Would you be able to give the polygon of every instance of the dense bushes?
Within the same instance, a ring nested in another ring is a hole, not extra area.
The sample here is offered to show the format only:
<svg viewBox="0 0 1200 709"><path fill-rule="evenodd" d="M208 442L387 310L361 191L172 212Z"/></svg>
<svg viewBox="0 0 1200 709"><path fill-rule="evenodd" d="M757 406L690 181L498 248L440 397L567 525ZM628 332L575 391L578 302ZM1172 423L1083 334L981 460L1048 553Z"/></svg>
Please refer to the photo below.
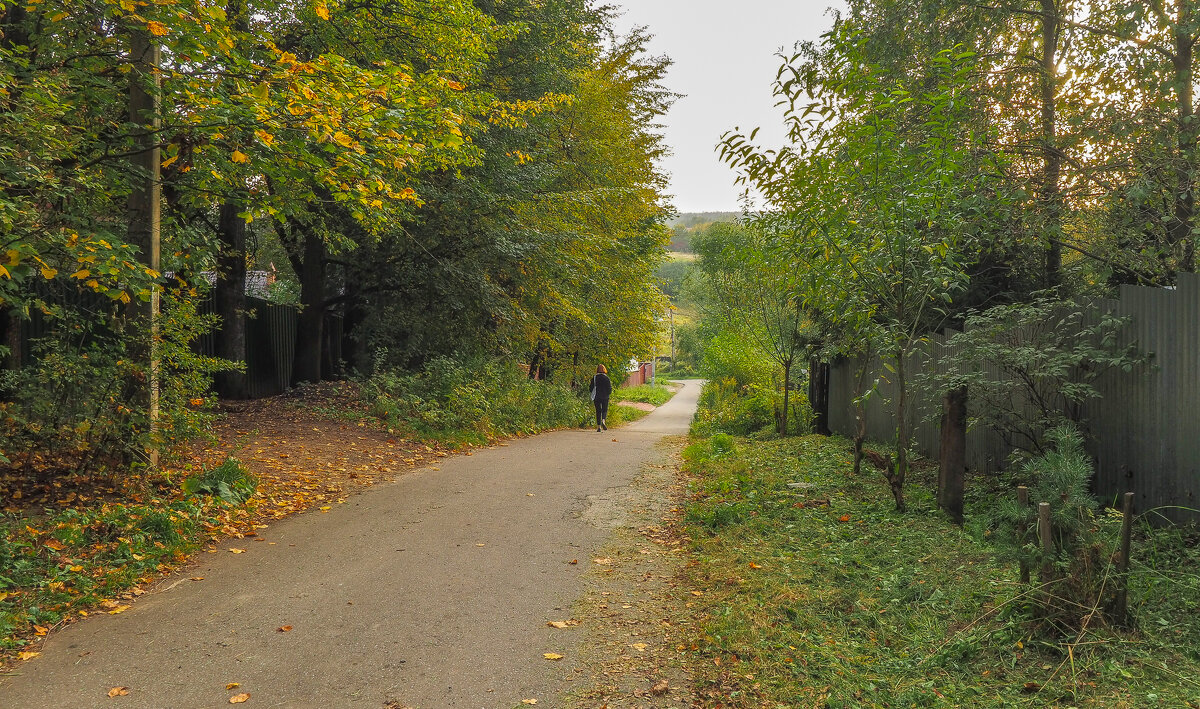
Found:
<svg viewBox="0 0 1200 709"><path fill-rule="evenodd" d="M703 388L693 430L698 435L709 435L720 432L736 435L748 435L775 431L783 411L783 393L754 383L740 385L737 380L731 378L718 381L710 381ZM788 431L805 432L810 427L812 414L807 400L801 392L792 391L788 404Z"/></svg>
<svg viewBox="0 0 1200 709"><path fill-rule="evenodd" d="M435 358L422 371L414 373L390 371L381 367L364 383L363 392L374 414L386 422L388 427L451 443L484 443L496 437L579 424L590 416L588 402L567 386L551 381L532 381L516 364L495 360L475 359L461 362L451 358ZM376 362L386 361L382 352Z"/></svg>
<svg viewBox="0 0 1200 709"><path fill-rule="evenodd" d="M215 325L215 317L198 313L198 293L176 290L165 293L163 315L159 318L158 354L160 361L159 415L157 435L151 437L145 393L148 356L144 350L147 337L126 317L122 305L115 300L103 316L81 306L40 302L48 334L34 340L31 360L24 368L0 371L0 390L5 394L0 406L0 451L14 463L45 478L69 472L119 469L143 459L153 443L166 448L189 439L205 428L210 420L206 405L212 374L234 365L197 354L190 344Z"/></svg>

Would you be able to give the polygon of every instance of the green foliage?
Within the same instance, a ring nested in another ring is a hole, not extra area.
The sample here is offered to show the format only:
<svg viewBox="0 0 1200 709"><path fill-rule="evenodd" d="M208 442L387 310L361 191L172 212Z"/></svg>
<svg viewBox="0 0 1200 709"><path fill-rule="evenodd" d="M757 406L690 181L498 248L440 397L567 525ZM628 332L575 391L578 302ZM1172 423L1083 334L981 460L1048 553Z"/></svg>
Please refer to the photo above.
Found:
<svg viewBox="0 0 1200 709"><path fill-rule="evenodd" d="M478 161L457 172L432 175L420 188L425 201L414 218L397 225L403 238L369 246L369 256L351 265L346 277L351 291L359 289L366 319L358 331L366 353L385 346L401 368L420 367L431 358L456 352L472 356L515 356L547 376L576 370L578 362L620 363L649 353L658 334L653 317L664 308L654 274L665 253L667 208L659 202L666 181L654 162L664 149L655 122L674 98L661 84L669 60L648 54L649 36L638 30L626 36L612 35L609 11L581 0L546 2L519 1L489 5L489 11L502 26L519 29L501 39L496 57L486 65L479 86L497 99L523 105L544 98L545 109L524 113L519 121L484 121L468 130Z"/></svg>
<svg viewBox="0 0 1200 709"><path fill-rule="evenodd" d="M1063 425L1046 432L1051 448L1038 456L1024 460L1016 480L1029 486L1031 508L1022 508L1013 498L1000 498L983 516L990 528L989 537L1007 557L1025 562L1031 569L1039 569L1047 560L1037 535L1036 505L1042 501L1050 503L1054 574L1038 580L1040 591L1049 599L1040 606L1036 618L1050 621L1050 629L1059 633L1077 633L1082 623L1092 622L1091 610L1104 610L1116 585L1115 570L1111 560L1117 547L1120 514L1097 516L1099 506L1089 489L1094 472L1091 460L1084 450L1082 435L1072 425Z"/></svg>
<svg viewBox="0 0 1200 709"><path fill-rule="evenodd" d="M783 409L783 395L772 388L754 384L740 385L733 378L716 381L712 380L705 383L700 396L699 405L691 430L695 435L708 436L722 433L743 436L751 435L764 436L776 434ZM812 412L806 397L794 391L788 401L788 430L794 432L805 432L811 430Z"/></svg>
<svg viewBox="0 0 1200 709"><path fill-rule="evenodd" d="M390 427L453 444L481 444L498 437L577 425L590 415L590 403L567 387L552 381L534 381L513 363L479 358L463 361L437 357L418 373L397 372L381 368L363 383L363 393L373 412Z"/></svg>
<svg viewBox="0 0 1200 709"><path fill-rule="evenodd" d="M711 337L704 349L702 369L704 376L710 379L732 379L740 386L748 386L753 383L764 383L770 381L772 367L769 359L752 343L741 337L736 331L723 330Z"/></svg>
<svg viewBox="0 0 1200 709"><path fill-rule="evenodd" d="M658 407L666 403L675 393L663 385L656 385L644 384L633 387L622 387L615 390L612 394L612 401L624 400L628 401L648 403Z"/></svg>
<svg viewBox="0 0 1200 709"><path fill-rule="evenodd" d="M85 472L101 468L110 469L143 459L151 441L144 389L148 367L136 348L146 337L134 325L122 324L119 307L111 307L103 318L68 301L54 304L43 300L40 318L47 334L33 342L32 362L22 369L0 372L0 388L11 393L0 405L0 448L16 460L40 453L44 460L37 466L54 474L68 471ZM206 398L213 373L230 368L231 364L197 354L190 343L214 325L214 317L197 314L198 298L180 289L166 292L163 316L159 319L158 353L161 361L160 412L157 444L169 446L188 440L204 431L211 420Z"/></svg>
<svg viewBox="0 0 1200 709"><path fill-rule="evenodd" d="M1077 304L1043 299L1031 303L998 306L967 316L963 331L949 338L941 372L921 382L928 391L940 392L963 386L968 387L971 422L998 433L1005 443L1021 451L1038 452L1045 450L1045 434L1066 422L1086 429L1083 406L1100 398L1094 382L1111 371L1129 372L1147 362L1149 358L1138 352L1135 344L1118 338L1127 320L1107 312L1091 323L1085 317L1086 309Z"/></svg>
<svg viewBox="0 0 1200 709"><path fill-rule="evenodd" d="M732 435L724 433L716 433L711 436L709 443L714 457L720 457L735 452L735 441Z"/></svg>
<svg viewBox="0 0 1200 709"><path fill-rule="evenodd" d="M181 486L185 493L192 495L202 494L217 497L229 504L240 505L246 502L254 493L257 488L257 480L241 462L231 456L217 466L186 478Z"/></svg>
<svg viewBox="0 0 1200 709"><path fill-rule="evenodd" d="M0 650L20 649L25 641L16 637L28 635L33 625L49 627L61 622L72 610L90 607L112 599L145 577L153 577L197 548L214 510L204 498L166 498L137 503L112 503L90 508L66 509L36 520L0 516Z"/></svg>
<svg viewBox="0 0 1200 709"><path fill-rule="evenodd" d="M667 296L671 298L677 297L680 293L685 279L692 266L690 262L682 260L669 260L663 262L658 268L655 277L658 288Z"/></svg>
<svg viewBox="0 0 1200 709"><path fill-rule="evenodd" d="M1194 645L1197 629L1192 620L1200 595L1194 568L1168 566L1196 558L1179 529L1155 535L1157 572L1146 565L1134 577L1130 603L1154 614L1155 621L1141 633L1130 635L1094 622L1087 635L1059 639L1032 636L1022 606L1028 592L1017 584L1015 564L994 555L992 543L963 532L938 514L933 499L915 485L911 495L912 515L896 514L889 494L863 477L850 476L852 454L845 440L811 436L768 441L738 440L737 455L718 455L709 441L697 440L684 453L691 494L684 512L695 565L689 568L689 580L705 593L694 599L699 612L689 664L698 686L731 709L813 706L851 709L923 706L944 709L967 706L1175 707L1195 703L1200 660ZM913 474L922 484L936 471L918 467ZM1162 583L1154 588L1140 582L1156 575ZM976 504L993 505L995 490ZM1139 540L1134 559L1152 542Z"/></svg>

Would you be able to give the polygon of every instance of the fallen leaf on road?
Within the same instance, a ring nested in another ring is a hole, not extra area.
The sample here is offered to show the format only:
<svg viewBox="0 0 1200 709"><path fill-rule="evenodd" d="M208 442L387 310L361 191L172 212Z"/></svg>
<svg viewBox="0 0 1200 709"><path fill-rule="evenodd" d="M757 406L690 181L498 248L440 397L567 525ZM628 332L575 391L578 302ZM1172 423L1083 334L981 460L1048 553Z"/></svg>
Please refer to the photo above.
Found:
<svg viewBox="0 0 1200 709"><path fill-rule="evenodd" d="M640 652L643 651L647 648L647 643L633 643L631 646Z"/></svg>
<svg viewBox="0 0 1200 709"><path fill-rule="evenodd" d="M276 630L279 632L289 632L292 630L293 626L289 625L285 625L280 627Z"/></svg>
<svg viewBox="0 0 1200 709"><path fill-rule="evenodd" d="M129 609L131 607L128 605L118 605L117 607L107 612L111 615L119 614Z"/></svg>
<svg viewBox="0 0 1200 709"><path fill-rule="evenodd" d="M230 697L229 702L231 704L235 704L247 702L250 697L250 693L242 693L237 695Z"/></svg>
<svg viewBox="0 0 1200 709"><path fill-rule="evenodd" d="M545 659L554 661L561 660L564 656L560 654L554 653L544 653L543 656Z"/></svg>
<svg viewBox="0 0 1200 709"><path fill-rule="evenodd" d="M538 701L537 699L523 699L521 703L524 705L535 705L539 702Z"/></svg>
<svg viewBox="0 0 1200 709"><path fill-rule="evenodd" d="M129 688L122 686L118 686L116 687L112 687L107 693L108 698L113 698L119 696L124 696L129 694Z"/></svg>
<svg viewBox="0 0 1200 709"><path fill-rule="evenodd" d="M228 551L235 554L240 554L245 552L246 550L245 549L235 548L229 548Z"/></svg>
<svg viewBox="0 0 1200 709"><path fill-rule="evenodd" d="M653 696L660 696L666 693L669 688L669 681L663 678L652 686L650 691Z"/></svg>
<svg viewBox="0 0 1200 709"><path fill-rule="evenodd" d="M191 577L190 580L193 581L201 581L205 579L205 577L201 576L197 576L199 577Z"/></svg>
<svg viewBox="0 0 1200 709"><path fill-rule="evenodd" d="M571 565L577 565L578 563L578 559L573 559L567 563L569 563Z"/></svg>
<svg viewBox="0 0 1200 709"><path fill-rule="evenodd" d="M225 688L227 690L231 690L236 688L240 686L240 683L234 682L232 683L228 683Z"/></svg>
<svg viewBox="0 0 1200 709"><path fill-rule="evenodd" d="M600 565L608 565L612 564L612 560L609 558L598 558L593 560L594 563Z"/></svg>
<svg viewBox="0 0 1200 709"><path fill-rule="evenodd" d="M573 626L579 625L580 621L572 619L573 620L561 621L551 621L547 623L547 626L560 629L564 629Z"/></svg>
<svg viewBox="0 0 1200 709"><path fill-rule="evenodd" d="M27 651L18 653L18 659L22 660L22 661L31 659L40 655L40 652L32 651Z"/></svg>

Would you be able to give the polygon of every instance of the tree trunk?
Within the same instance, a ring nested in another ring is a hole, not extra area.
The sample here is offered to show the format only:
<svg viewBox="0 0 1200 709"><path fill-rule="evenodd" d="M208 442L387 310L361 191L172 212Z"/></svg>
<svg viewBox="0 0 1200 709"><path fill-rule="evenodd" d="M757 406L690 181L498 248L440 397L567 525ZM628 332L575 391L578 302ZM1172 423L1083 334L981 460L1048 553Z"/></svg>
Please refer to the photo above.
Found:
<svg viewBox="0 0 1200 709"><path fill-rule="evenodd" d="M944 412L941 421L941 431L939 457L938 506L949 514L956 524L963 525L963 499L965 484L966 421L967 390L965 386L946 393L943 399Z"/></svg>
<svg viewBox="0 0 1200 709"><path fill-rule="evenodd" d="M854 451L853 474L857 477L861 472L861 464L863 457L863 450L866 434L865 404L863 402L864 390L867 377L873 357L873 348L868 346L862 354L856 376L854 392L855 418L856 426L854 439Z"/></svg>
<svg viewBox="0 0 1200 709"><path fill-rule="evenodd" d="M866 432L865 413L861 404L856 406L856 433L853 440L854 446L853 475L858 476L861 472L861 464L863 457L863 450Z"/></svg>
<svg viewBox="0 0 1200 709"><path fill-rule="evenodd" d="M815 357L810 360L809 402L814 413L814 432L820 435L828 436L832 434L829 424L829 364L821 361Z"/></svg>
<svg viewBox="0 0 1200 709"><path fill-rule="evenodd" d="M8 350L8 354L3 358L2 369L10 371L15 371L21 369L23 365L23 353L24 345L22 335L22 320L17 309L4 307L0 309L0 325L3 329L3 337L0 341Z"/></svg>
<svg viewBox="0 0 1200 709"><path fill-rule="evenodd" d="M887 473L889 485L896 502L896 509L900 512L906 512L903 489L909 464L907 456L911 436L908 416L907 385L905 367L906 352L902 349L897 352L896 375L897 398L896 403L897 433L896 452L893 465L890 461Z"/></svg>
<svg viewBox="0 0 1200 709"><path fill-rule="evenodd" d="M226 202L220 206L218 227L221 250L218 260L218 276L215 290L216 312L221 322L216 344L216 357L234 362L246 363L246 295L245 290L246 270L246 224L244 219L238 216L240 205L235 202ZM228 399L246 399L248 395L246 375L242 372L227 371L217 373L214 378L215 389L220 397Z"/></svg>
<svg viewBox="0 0 1200 709"><path fill-rule="evenodd" d="M346 302L343 324L342 345L342 352L343 358L353 370L361 375L369 373L371 368L371 354L356 331L367 320L369 313L367 302L358 292Z"/></svg>
<svg viewBox="0 0 1200 709"><path fill-rule="evenodd" d="M302 309L299 314L297 327L296 352L293 374L293 383L321 381L321 368L324 339L325 293L325 245L323 239L307 230L304 236L304 257L298 275L300 280Z"/></svg>
<svg viewBox="0 0 1200 709"><path fill-rule="evenodd" d="M792 365L792 360L788 359L783 364L783 384L784 388L783 397L783 414L780 423L780 433L781 437L786 437L788 433L789 401L790 387L790 372Z"/></svg>
<svg viewBox="0 0 1200 709"><path fill-rule="evenodd" d="M907 466L906 455L904 460L901 460L902 455L898 454L895 458L890 458L887 460L886 467L884 474L889 484L889 488L893 496L896 503L896 510L901 513L906 513L906 505L903 491L905 479L902 466Z"/></svg>
<svg viewBox="0 0 1200 709"><path fill-rule="evenodd" d="M1175 30L1175 51L1172 60L1177 97L1178 143L1179 156L1176 171L1176 184L1172 218L1168 229L1171 245L1179 254L1179 271L1186 272L1195 272L1195 238L1192 232L1195 213L1195 198L1193 175L1197 165L1195 153L1200 132L1197 128L1194 112L1193 64L1195 39L1191 36L1190 15L1187 8L1188 3L1181 3L1180 17Z"/></svg>
<svg viewBox="0 0 1200 709"><path fill-rule="evenodd" d="M1060 30L1060 18L1057 4L1060 0L1040 0L1042 28L1042 54L1040 65L1041 132L1043 169L1040 199L1046 220L1047 243L1045 249L1044 281L1047 288L1055 288L1061 284L1061 264L1062 260L1061 241L1061 223L1063 209L1061 187L1062 157L1057 144L1056 106L1057 80L1056 56Z"/></svg>

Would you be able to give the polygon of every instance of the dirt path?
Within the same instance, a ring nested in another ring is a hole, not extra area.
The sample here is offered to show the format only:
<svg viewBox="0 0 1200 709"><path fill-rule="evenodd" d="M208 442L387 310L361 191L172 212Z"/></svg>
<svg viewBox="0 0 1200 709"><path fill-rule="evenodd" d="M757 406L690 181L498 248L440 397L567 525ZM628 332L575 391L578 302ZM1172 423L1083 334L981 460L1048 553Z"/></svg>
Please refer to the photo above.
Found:
<svg viewBox="0 0 1200 709"><path fill-rule="evenodd" d="M676 445L663 445L664 437L685 433L700 387L692 381L667 405L638 422L603 434L565 430L446 459L318 511L273 523L252 543L238 539L166 583L121 615L94 617L51 637L37 657L0 685L0 707L217 707L246 692L249 706L277 707L508 708L527 706L603 706L605 652L621 612L643 608L637 603L612 601L671 596L672 544L654 542L655 518L671 511L661 502ZM650 665L610 696L635 697L667 678L669 687L681 685L665 656L660 678ZM652 657L673 637L639 648L632 642L613 659ZM685 696L668 688L653 697L679 706ZM128 694L108 698L112 687L126 687ZM654 556L657 571L642 570Z"/></svg>

